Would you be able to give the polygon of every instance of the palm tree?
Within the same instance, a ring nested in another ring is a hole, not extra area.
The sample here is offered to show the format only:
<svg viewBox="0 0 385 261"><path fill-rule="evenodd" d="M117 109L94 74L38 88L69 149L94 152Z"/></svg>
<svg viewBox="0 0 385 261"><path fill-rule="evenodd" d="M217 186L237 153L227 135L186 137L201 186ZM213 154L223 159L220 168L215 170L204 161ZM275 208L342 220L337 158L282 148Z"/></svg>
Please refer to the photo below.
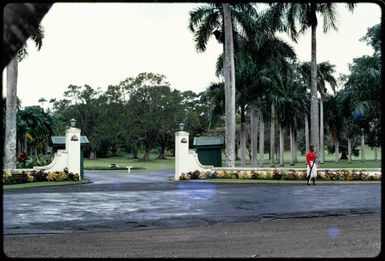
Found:
<svg viewBox="0 0 385 261"><path fill-rule="evenodd" d="M4 6L3 13L3 26L2 65L2 69L4 69L32 34L37 30L42 19L54 3L9 3Z"/></svg>
<svg viewBox="0 0 385 261"><path fill-rule="evenodd" d="M334 93L336 92L337 82L333 75L335 72L335 65L330 64L327 60L327 62L322 62L317 65L317 85L320 95L320 146L319 155L320 163L324 163L325 161L324 133L324 111L323 106L324 102L328 99L329 95L327 93L326 83L328 83ZM301 66L301 73L305 83L309 85L311 81L311 62L304 62Z"/></svg>
<svg viewBox="0 0 385 261"><path fill-rule="evenodd" d="M260 156L259 165L263 165L262 156L263 158L263 146L264 120L271 116L265 115L261 112L269 110L265 107L260 107L264 104L263 99L267 98L266 92L271 86L272 80L279 72L280 68L280 64L286 62L285 59L295 59L295 54L291 46L274 36L268 27L263 27L263 14L254 21L251 21L245 29L242 34L238 34L234 37L235 45L235 74L237 88L236 93L236 104L240 111L241 127L240 133L241 157L241 166L245 165L246 143L246 110L250 110L251 130L251 153L252 165L256 166L256 155L257 149L256 145L257 135L257 123L256 119L258 119L260 141L259 152ZM216 75L223 75L223 55L218 57Z"/></svg>
<svg viewBox="0 0 385 261"><path fill-rule="evenodd" d="M319 136L319 113L317 91L317 63L316 59L317 55L316 44L316 32L318 23L317 14L320 14L323 18L323 31L326 32L331 28L337 30L335 22L336 18L336 5L330 2L324 3L317 3L313 1L309 3L285 3L271 4L272 11L273 9L275 16L270 19L285 18L286 23L279 28L285 29L292 39L296 42L298 35L304 32L309 28L311 29L311 106L310 110L311 132L311 144L315 146L316 151L319 151L320 147ZM348 6L349 10L353 10L355 4L349 2ZM299 23L299 31L297 28L297 23Z"/></svg>
<svg viewBox="0 0 385 261"><path fill-rule="evenodd" d="M224 71L225 93L225 127L226 153L226 167L235 167L235 100L235 80L234 57L233 32L232 25L230 8L228 3L222 3L223 10L224 28L225 35L224 52L225 57L224 62Z"/></svg>
<svg viewBox="0 0 385 261"><path fill-rule="evenodd" d="M5 141L4 148L4 154L5 158L4 167L6 169L16 169L16 143L17 137L16 132L17 128L16 121L16 113L17 105L16 107L17 91L18 63L27 55L27 46L25 43L24 46L19 50L17 55L13 57L11 61L7 67L7 88L6 111ZM37 30L32 34L31 38L35 43L38 50L40 50L42 45L42 41L44 37L44 33L43 29L40 25Z"/></svg>
<svg viewBox="0 0 385 261"><path fill-rule="evenodd" d="M230 10L230 4L226 3L221 4L213 3L198 8L190 12L189 28L194 33L196 45L198 51L204 51L208 41L213 34L219 42L223 43L225 59L223 61L225 88L225 128L226 166L230 167L234 167L235 163L235 82L234 59L233 26L232 16L234 19L234 24L237 24L241 25L245 23L245 12L251 15L256 13L251 4L234 4Z"/></svg>

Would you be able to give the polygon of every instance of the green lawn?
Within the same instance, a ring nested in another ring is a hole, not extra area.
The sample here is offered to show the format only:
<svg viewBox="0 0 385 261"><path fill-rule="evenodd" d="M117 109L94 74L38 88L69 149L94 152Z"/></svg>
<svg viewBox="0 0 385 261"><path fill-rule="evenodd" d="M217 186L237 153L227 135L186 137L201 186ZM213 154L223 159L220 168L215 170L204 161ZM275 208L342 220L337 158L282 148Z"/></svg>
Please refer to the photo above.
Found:
<svg viewBox="0 0 385 261"><path fill-rule="evenodd" d="M146 170L175 169L175 161L174 157L170 156L166 156L167 159L161 160L157 159L158 154L150 154L150 161L145 161L136 159L132 159L130 154L125 153L121 153L120 155L115 157L99 158L95 160L84 159L84 169L88 169L109 168L112 163L116 164L119 167L133 166L135 168L144 168L144 170L138 169L131 169L131 172L142 172ZM122 170L116 170L119 172L127 172Z"/></svg>
<svg viewBox="0 0 385 261"><path fill-rule="evenodd" d="M166 155L167 159L163 160L157 159L158 154L150 154L150 161L147 161L132 159L130 154L122 153L119 156L103 158L99 158L95 160L84 159L84 168L87 169L109 168L111 163L113 163L120 167L132 166L138 168L145 168L143 169L132 169L131 172L136 173L141 173L150 170L175 169L175 159L170 155ZM361 162L359 157L353 157L353 161L349 164L346 160L341 160L338 163L334 162L334 154L326 154L325 157L326 163L321 164L321 168L381 168L381 150L378 150L378 161L374 162L374 152L368 147L365 152L366 162ZM292 166L290 164L290 152L286 151L284 156L285 162L284 167L289 168L291 167L296 168L305 168L305 155L298 154L297 158L299 162ZM269 167L269 156L266 152L264 155L264 167ZM246 159L246 167L250 167L250 161ZM225 166L225 157L222 155L223 166ZM127 173L125 170L118 170L116 172ZM240 166L240 161L236 161L236 166ZM278 163L274 167L280 167Z"/></svg>

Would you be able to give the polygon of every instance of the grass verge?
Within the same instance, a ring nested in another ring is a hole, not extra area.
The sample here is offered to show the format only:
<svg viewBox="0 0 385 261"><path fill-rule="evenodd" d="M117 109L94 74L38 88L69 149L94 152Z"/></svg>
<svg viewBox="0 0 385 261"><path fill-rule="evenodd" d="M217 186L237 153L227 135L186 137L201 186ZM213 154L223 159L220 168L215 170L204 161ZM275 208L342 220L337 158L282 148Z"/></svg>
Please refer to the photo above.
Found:
<svg viewBox="0 0 385 261"><path fill-rule="evenodd" d="M255 179L196 179L192 180L186 181L184 182L193 182L214 183L218 183L241 184L247 184L251 183L256 184L306 184L306 180L265 180L259 179L261 180ZM316 184L381 184L381 181L334 181L318 180L320 181L316 181ZM171 176L167 178L169 181L173 181L175 182L174 176ZM183 182L183 181L179 181L179 182Z"/></svg>
<svg viewBox="0 0 385 261"><path fill-rule="evenodd" d="M90 181L86 179L82 179L84 180L76 181L54 181L48 182L50 181L36 182L23 183L19 184L3 185L3 190L16 189L32 188L37 187L42 187L57 186L76 185L85 184L90 183Z"/></svg>

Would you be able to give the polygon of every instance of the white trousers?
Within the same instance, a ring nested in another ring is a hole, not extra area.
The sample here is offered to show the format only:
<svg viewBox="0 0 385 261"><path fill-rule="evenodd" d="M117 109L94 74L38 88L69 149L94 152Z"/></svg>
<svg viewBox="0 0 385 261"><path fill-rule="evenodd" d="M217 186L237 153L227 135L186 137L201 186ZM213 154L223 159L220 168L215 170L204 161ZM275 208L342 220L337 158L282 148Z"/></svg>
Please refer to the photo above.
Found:
<svg viewBox="0 0 385 261"><path fill-rule="evenodd" d="M310 166L313 166L311 172L311 174L310 172L310 168L308 164L307 167L307 174L306 176L308 179L309 175L310 175L310 178L316 178L317 176L317 163L313 162L314 161L310 161ZM312 164L314 163L314 165Z"/></svg>

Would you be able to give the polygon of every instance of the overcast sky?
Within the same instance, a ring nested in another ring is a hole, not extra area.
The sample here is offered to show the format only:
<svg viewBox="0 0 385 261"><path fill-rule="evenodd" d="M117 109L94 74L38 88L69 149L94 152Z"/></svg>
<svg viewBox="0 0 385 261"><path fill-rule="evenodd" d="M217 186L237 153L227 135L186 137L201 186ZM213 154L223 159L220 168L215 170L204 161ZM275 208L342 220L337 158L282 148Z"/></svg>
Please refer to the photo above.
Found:
<svg viewBox="0 0 385 261"><path fill-rule="evenodd" d="M42 49L37 53L32 41L28 41L28 57L19 64L19 71L17 92L23 106L37 105L40 98L48 100L52 98L63 99L63 93L70 84L81 86L87 84L94 88L101 87L103 91L110 85L115 85L129 77L134 77L142 72L151 72L165 75L173 88L183 91L190 90L200 92L206 89L210 83L218 81L215 75L215 66L218 55L222 52L222 46L211 38L205 53L196 52L192 33L188 30L189 11L202 4L194 3L63 3L55 3L42 21L45 33ZM371 3L359 3L352 13L348 11L345 4L337 4L338 8L337 23L339 30L324 34L320 25L317 31L317 62L329 61L336 66L336 78L341 73L348 74L348 65L356 57L373 53L373 48L358 40L367 33L367 29L380 22L381 10L378 5ZM293 43L285 35L281 36L294 48L300 61L310 61L310 31L301 36L297 44ZM5 96L6 73L4 69L3 74L3 95Z"/></svg>

